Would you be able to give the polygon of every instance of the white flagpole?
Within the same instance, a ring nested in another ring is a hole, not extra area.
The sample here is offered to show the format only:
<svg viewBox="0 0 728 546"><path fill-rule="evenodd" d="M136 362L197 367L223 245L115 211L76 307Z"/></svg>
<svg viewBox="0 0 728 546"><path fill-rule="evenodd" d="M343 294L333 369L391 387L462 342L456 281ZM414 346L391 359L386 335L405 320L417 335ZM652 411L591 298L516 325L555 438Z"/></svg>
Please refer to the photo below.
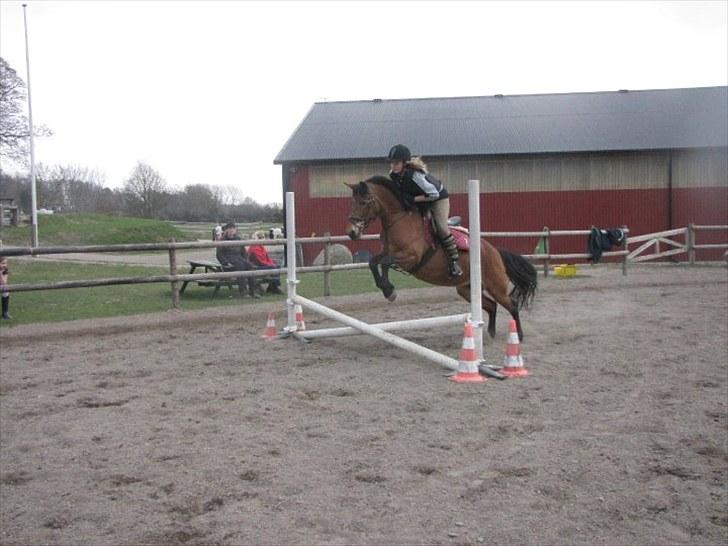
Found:
<svg viewBox="0 0 728 546"><path fill-rule="evenodd" d="M31 192L32 206L31 219L32 247L39 247L38 233L37 210L37 200L35 170L34 133L32 113L30 72L27 23L26 10L26 4L22 4L23 9L25 33L26 63L27 74L28 106L29 135L30 141L30 170Z"/></svg>

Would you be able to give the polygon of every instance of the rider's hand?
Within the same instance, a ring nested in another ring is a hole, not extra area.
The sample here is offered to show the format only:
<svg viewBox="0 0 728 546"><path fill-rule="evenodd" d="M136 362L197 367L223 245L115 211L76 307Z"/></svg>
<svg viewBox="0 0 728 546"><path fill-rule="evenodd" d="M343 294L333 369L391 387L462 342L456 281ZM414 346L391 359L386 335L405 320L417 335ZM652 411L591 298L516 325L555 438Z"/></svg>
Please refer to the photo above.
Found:
<svg viewBox="0 0 728 546"><path fill-rule="evenodd" d="M416 208L415 196L411 194L407 193L403 193L402 197L404 205L406 209L412 209Z"/></svg>

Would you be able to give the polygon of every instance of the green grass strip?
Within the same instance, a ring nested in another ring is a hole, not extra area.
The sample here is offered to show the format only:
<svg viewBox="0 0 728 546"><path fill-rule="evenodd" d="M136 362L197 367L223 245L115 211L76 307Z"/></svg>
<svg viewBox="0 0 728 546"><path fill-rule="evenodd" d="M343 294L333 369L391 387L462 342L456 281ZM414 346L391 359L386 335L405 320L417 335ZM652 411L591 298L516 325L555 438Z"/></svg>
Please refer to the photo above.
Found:
<svg viewBox="0 0 728 546"><path fill-rule="evenodd" d="M170 223L164 221L139 218L121 217L99 214L69 214L38 215L39 242L41 246L74 245L103 245L166 242L173 238L179 241L196 240L191 234L185 233ZM3 226L0 230L0 238L5 246L30 246L31 230L29 224L15 227Z"/></svg>
<svg viewBox="0 0 728 546"><path fill-rule="evenodd" d="M170 283L152 283L20 292L10 293L10 311L13 321L0 321L0 327L11 327L15 325L128 315L164 311L172 309ZM158 275L169 273L166 268L123 265L89 264L44 261L32 259L10 259L10 284L25 284L85 279ZM232 292L223 286L214 299L212 288L200 287L195 283L190 283L181 298L181 309L191 310L222 306L245 305L266 301L280 301L282 306L286 296L265 296L258 300L240 297L235 286ZM368 293L379 293L368 269L351 271L335 272L331 274L331 295L335 296ZM314 299L323 297L323 273L307 273L299 276L298 293L308 298ZM398 289L422 287L426 284L410 276L392 272L390 278ZM179 267L179 273L187 273L187 267Z"/></svg>

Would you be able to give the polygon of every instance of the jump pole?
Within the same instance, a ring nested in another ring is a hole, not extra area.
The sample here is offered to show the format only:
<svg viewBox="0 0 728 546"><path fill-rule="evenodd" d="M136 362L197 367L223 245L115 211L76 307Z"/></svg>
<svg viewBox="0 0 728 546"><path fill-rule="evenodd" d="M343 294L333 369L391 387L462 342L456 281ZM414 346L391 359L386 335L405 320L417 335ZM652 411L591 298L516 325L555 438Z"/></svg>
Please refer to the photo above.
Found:
<svg viewBox="0 0 728 546"><path fill-rule="evenodd" d="M461 326L470 315L466 313L464 314L453 315L437 317L378 323L370 325L385 331L405 331L456 324ZM352 327L340 327L312 330L308 330L298 333L303 337L310 340L317 339L335 337L340 337L361 334L362 332Z"/></svg>
<svg viewBox="0 0 728 546"><path fill-rule="evenodd" d="M468 223L470 238L469 260L470 272L470 293L471 319L473 326L473 335L476 357L482 361L484 356L483 347L483 325L481 275L480 214L480 180L468 180L468 207L469 219Z"/></svg>
<svg viewBox="0 0 728 546"><path fill-rule="evenodd" d="M293 300L296 296L296 286L298 282L296 275L295 216L294 192L286 192L285 196L286 202L286 255L287 277L287 324L285 331L291 334L295 333L297 328L296 324L295 309Z"/></svg>
<svg viewBox="0 0 728 546"><path fill-rule="evenodd" d="M439 364L451 370L458 370L458 361L454 359L405 339L358 320L308 299L297 295L291 298L294 304L298 304L317 313L347 325L365 334L370 335L406 351L410 352Z"/></svg>
<svg viewBox="0 0 728 546"><path fill-rule="evenodd" d="M286 192L287 279L288 296L287 301L288 323L284 331L306 339L337 337L361 333L369 335L439 364L451 370L458 370L459 364L457 360L392 334L387 330L409 330L424 327L451 324L462 324L469 315L466 314L382 323L371 325L317 303L301 296L296 293L295 232L295 208L293 192ZM470 253L470 276L478 282L471 282L471 315L476 353L477 357L482 360L483 351L482 338L483 325L481 303L480 261L479 180L469 180L468 191L471 241L474 232L477 244L471 244ZM296 332L295 305L308 308L317 313L347 325L348 327Z"/></svg>

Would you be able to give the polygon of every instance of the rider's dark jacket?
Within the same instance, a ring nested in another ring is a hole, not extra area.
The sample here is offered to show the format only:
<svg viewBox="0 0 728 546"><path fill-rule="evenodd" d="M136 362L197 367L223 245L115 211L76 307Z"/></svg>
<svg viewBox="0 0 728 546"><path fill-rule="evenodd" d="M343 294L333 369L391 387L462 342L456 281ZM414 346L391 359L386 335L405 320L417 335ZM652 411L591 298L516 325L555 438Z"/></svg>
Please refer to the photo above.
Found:
<svg viewBox="0 0 728 546"><path fill-rule="evenodd" d="M389 173L390 179L399 186L400 191L404 194L413 197L420 195L425 195L427 203L450 197L442 182L426 171L426 166L419 157L416 157L406 163L404 170L400 174L392 172Z"/></svg>

